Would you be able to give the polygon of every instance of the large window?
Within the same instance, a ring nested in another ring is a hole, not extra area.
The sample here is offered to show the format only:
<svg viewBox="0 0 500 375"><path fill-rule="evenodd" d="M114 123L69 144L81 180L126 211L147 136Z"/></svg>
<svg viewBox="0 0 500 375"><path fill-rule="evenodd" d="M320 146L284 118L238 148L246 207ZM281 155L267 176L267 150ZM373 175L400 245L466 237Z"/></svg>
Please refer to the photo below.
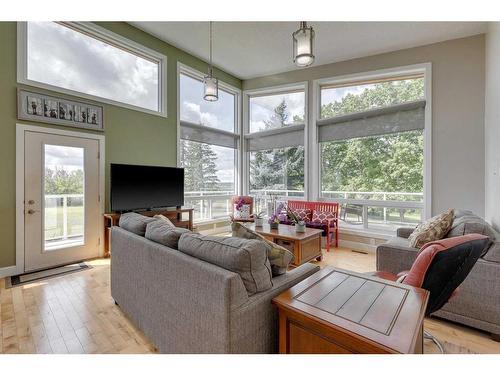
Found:
<svg viewBox="0 0 500 375"><path fill-rule="evenodd" d="M20 49L24 58L20 62L20 82L109 102L155 113L164 113L162 82L164 61L164 56L115 35L93 25L77 23L30 22L20 24Z"/></svg>
<svg viewBox="0 0 500 375"><path fill-rule="evenodd" d="M248 132L245 136L249 163L248 173L249 193L255 197L257 209L268 209L270 200L274 198L295 197L304 197L304 153L305 103L305 91L303 87L286 92L258 93L251 93L248 98L249 116Z"/></svg>
<svg viewBox="0 0 500 375"><path fill-rule="evenodd" d="M232 211L230 200L236 192L237 171L238 129L238 123L237 119L238 107L237 103L238 93L229 87L219 87L219 100L215 102L208 102L203 99L203 91L202 74L183 67L179 75L179 97L180 119L180 165L185 168L185 202L194 208L195 221L204 221L222 218L227 218Z"/></svg>
<svg viewBox="0 0 500 375"><path fill-rule="evenodd" d="M424 87L424 78L419 76L388 79L378 82L360 83L338 86L325 85L320 88L321 100L318 134L320 143L320 194L323 198L336 200L342 203L341 218L347 224L383 229L403 224L414 225L422 220L424 195L424 116L425 112Z"/></svg>

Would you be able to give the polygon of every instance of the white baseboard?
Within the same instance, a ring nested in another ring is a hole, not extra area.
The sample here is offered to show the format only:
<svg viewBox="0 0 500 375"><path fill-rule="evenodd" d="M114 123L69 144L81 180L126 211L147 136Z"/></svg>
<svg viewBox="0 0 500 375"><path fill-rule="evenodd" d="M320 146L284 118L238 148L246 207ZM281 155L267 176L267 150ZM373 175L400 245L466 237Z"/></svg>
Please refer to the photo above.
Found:
<svg viewBox="0 0 500 375"><path fill-rule="evenodd" d="M16 266L8 266L10 267L6 267L0 268L0 278L11 276L18 274Z"/></svg>

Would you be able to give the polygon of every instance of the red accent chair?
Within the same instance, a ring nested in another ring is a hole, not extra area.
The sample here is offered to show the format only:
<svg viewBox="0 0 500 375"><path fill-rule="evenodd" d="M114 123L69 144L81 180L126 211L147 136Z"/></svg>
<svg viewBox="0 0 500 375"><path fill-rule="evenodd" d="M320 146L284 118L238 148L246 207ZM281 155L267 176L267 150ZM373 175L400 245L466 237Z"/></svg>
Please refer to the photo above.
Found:
<svg viewBox="0 0 500 375"><path fill-rule="evenodd" d="M229 216L231 217L231 221L240 222L254 222L253 207L253 198L250 196L233 196L231 200L231 204L232 214ZM243 200L243 204L247 204L250 206L249 209L249 213L250 215L248 219L235 218L234 214L235 212L235 206L242 198Z"/></svg>
<svg viewBox="0 0 500 375"><path fill-rule="evenodd" d="M309 210L310 212L309 216L305 217L306 226L312 228L323 229L326 239L326 250L329 251L331 243L331 236L334 235L335 247L338 247L338 234L339 204L335 202L319 202L297 201L289 200L287 203L288 207L291 211L304 210ZM313 222L314 211L324 213L328 216L320 222Z"/></svg>
<svg viewBox="0 0 500 375"><path fill-rule="evenodd" d="M440 309L454 296L458 293L458 288L465 279L479 258L489 246L491 240L484 235L476 234L469 234L463 236L453 237L427 243L420 250L410 270L401 272L397 275L383 271L374 272L370 275L388 280L405 284L424 289L429 291L429 299L425 315L429 316ZM428 333L424 331L424 337L433 341L443 354L444 350L439 341Z"/></svg>

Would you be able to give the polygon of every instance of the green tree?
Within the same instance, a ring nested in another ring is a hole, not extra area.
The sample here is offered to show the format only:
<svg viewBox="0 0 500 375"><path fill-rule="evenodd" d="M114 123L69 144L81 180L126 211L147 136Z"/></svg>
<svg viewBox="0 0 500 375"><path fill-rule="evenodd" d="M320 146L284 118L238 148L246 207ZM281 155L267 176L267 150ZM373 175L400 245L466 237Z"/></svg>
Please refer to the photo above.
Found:
<svg viewBox="0 0 500 375"><path fill-rule="evenodd" d="M83 194L84 190L84 174L82 169L78 169L71 171L59 168L55 169L45 168L45 194Z"/></svg>
<svg viewBox="0 0 500 375"><path fill-rule="evenodd" d="M217 169L216 163L217 157L216 153L213 151L210 145L202 143L183 140L181 143L181 157L182 165L185 169L185 191L213 191L217 190L220 183L216 173Z"/></svg>

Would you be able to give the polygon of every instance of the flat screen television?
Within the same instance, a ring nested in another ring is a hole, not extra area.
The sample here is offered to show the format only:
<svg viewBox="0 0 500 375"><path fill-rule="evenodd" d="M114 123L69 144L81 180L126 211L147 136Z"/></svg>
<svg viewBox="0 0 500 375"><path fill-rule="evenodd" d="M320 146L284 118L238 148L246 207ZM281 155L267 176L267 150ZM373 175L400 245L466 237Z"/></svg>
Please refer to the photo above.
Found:
<svg viewBox="0 0 500 375"><path fill-rule="evenodd" d="M111 164L110 169L111 210L114 212L121 212L137 210L149 210L157 208L175 207L184 205L184 168L151 166L116 164Z"/></svg>

